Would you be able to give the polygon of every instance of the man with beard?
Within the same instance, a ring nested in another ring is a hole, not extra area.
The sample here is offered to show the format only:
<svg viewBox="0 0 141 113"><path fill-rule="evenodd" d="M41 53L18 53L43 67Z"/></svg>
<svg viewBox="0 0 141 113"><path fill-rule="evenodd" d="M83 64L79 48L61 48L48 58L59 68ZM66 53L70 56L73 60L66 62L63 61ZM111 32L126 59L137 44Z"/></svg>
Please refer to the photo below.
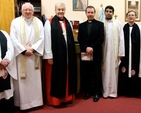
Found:
<svg viewBox="0 0 141 113"><path fill-rule="evenodd" d="M105 32L105 37L103 47L103 56L102 69L102 73L103 91L103 97L105 98L109 97L110 98L115 98L117 97L117 93L118 77L118 66L120 62L120 58L124 56L124 38L122 25L120 21L116 20L113 19L114 12L114 8L113 7L109 5L110 6L106 6L105 11L105 18L104 22Z"/></svg>
<svg viewBox="0 0 141 113"><path fill-rule="evenodd" d="M87 17L87 21L84 22L80 24L79 29L78 37L78 41L80 45L81 53L81 66L80 64L81 70L81 86L82 90L84 87L84 92L86 93L84 97L85 100L91 98L89 97L93 94L94 96L93 101L96 102L98 101L100 97L99 98L101 91L101 69L102 51L102 45L104 38L104 27L103 23L94 19L94 18L96 11L94 7L92 6L88 6L85 11L85 13ZM92 81L93 83L93 88L92 85ZM83 58L88 57L85 59Z"/></svg>

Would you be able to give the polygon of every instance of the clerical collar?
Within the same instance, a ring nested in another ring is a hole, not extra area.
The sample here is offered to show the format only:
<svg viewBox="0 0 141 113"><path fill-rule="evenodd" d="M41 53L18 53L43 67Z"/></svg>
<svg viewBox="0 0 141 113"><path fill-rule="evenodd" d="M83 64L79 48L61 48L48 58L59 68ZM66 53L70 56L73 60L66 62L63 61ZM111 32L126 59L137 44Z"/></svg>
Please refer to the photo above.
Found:
<svg viewBox="0 0 141 113"><path fill-rule="evenodd" d="M91 20L88 20L88 23L91 24L94 20L95 19Z"/></svg>
<svg viewBox="0 0 141 113"><path fill-rule="evenodd" d="M88 23L92 23L92 21L88 21Z"/></svg>

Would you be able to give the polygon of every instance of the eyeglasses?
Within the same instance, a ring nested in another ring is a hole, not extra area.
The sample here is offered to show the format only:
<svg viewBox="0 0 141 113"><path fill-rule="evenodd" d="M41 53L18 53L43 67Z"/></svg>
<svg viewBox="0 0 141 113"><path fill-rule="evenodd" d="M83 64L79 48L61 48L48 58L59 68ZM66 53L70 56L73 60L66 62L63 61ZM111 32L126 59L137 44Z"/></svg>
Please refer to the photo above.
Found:
<svg viewBox="0 0 141 113"><path fill-rule="evenodd" d="M29 11L30 12L34 10L31 9L24 9L22 10L26 12Z"/></svg>

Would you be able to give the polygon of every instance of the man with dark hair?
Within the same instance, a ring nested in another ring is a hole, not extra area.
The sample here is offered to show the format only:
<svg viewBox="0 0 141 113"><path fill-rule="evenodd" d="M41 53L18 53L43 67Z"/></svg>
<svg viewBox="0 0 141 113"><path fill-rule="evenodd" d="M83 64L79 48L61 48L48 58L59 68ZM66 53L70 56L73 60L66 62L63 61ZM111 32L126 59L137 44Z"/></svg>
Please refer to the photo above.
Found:
<svg viewBox="0 0 141 113"><path fill-rule="evenodd" d="M98 101L100 97L99 96L101 92L101 69L102 51L102 45L104 37L104 27L103 23L94 19L95 14L96 12L94 7L92 6L88 6L85 11L87 17L87 21L84 22L80 24L79 28L78 39L80 45L81 53L81 87L84 88L86 94L84 97L85 100L89 98L92 94L92 92L94 96L93 101L96 102ZM93 83L93 88L92 85L92 81Z"/></svg>
<svg viewBox="0 0 141 113"><path fill-rule="evenodd" d="M113 6L109 6L111 5L107 6L106 5L105 12L105 18L104 22L105 30L105 38L103 46L103 56L102 73L103 91L103 97L106 98L108 97L113 98L117 97L117 93L118 77L118 66L120 62L120 58L124 56L124 38L122 25L120 21L113 19L114 11L114 10Z"/></svg>

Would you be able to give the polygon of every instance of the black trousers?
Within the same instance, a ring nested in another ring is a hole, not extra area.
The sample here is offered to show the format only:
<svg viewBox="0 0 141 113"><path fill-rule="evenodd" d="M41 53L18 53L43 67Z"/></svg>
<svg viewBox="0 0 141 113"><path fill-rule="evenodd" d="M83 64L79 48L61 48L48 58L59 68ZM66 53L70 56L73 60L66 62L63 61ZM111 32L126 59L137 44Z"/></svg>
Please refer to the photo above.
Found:
<svg viewBox="0 0 141 113"><path fill-rule="evenodd" d="M86 93L93 93L94 95L97 94L101 94L102 79L101 68L101 62L84 61L83 61L81 61L80 66L81 82L80 80L81 84L80 91Z"/></svg>
<svg viewBox="0 0 141 113"><path fill-rule="evenodd" d="M0 102L0 113L15 113L14 105L14 101L12 96L11 98L7 100L5 99L1 99Z"/></svg>

